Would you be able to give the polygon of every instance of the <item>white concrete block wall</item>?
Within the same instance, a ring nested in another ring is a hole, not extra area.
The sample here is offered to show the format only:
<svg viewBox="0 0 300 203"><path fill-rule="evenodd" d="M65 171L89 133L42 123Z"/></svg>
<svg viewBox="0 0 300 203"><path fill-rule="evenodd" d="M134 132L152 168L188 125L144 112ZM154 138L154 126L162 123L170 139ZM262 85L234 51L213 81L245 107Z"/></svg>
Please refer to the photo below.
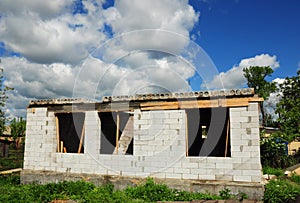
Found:
<svg viewBox="0 0 300 203"><path fill-rule="evenodd" d="M45 170L45 168L48 164L46 163L51 162L50 155L53 150L55 143L53 143L54 139L52 135L53 128L51 128L52 121L48 119L48 115L47 108L35 108L31 109L28 109L27 112L26 135L25 142L24 169L41 170Z"/></svg>
<svg viewBox="0 0 300 203"><path fill-rule="evenodd" d="M243 174L237 175L236 173L233 177L233 181L257 182L261 182L261 172L260 155L259 132L259 116L258 103L249 103L249 107L235 108L230 108L230 116L231 146L232 150L231 152L232 158L235 158L235 162L233 164L233 171L241 170ZM237 126L241 126L238 129Z"/></svg>
<svg viewBox="0 0 300 203"><path fill-rule="evenodd" d="M94 111L87 111L85 114L85 136L84 145L85 153L95 156L100 152L100 144L101 128L100 119L98 115L98 112Z"/></svg>
<svg viewBox="0 0 300 203"><path fill-rule="evenodd" d="M258 103L250 103L248 107L240 107L230 108L229 112L230 118L230 133L231 157L186 157L186 114L184 110L148 111L134 110L134 155L112 155L100 154L100 146L101 125L100 120L96 111L90 111L86 112L85 123L85 150L84 154L56 153L56 134L55 117L53 112L47 112L47 108L35 108L34 114L31 109L27 109L27 126L24 165L24 169L39 170L50 170L60 172L83 173L94 174L132 176L145 177L150 176L162 178L237 181L248 182L260 182L261 178L261 170L259 150Z"/></svg>

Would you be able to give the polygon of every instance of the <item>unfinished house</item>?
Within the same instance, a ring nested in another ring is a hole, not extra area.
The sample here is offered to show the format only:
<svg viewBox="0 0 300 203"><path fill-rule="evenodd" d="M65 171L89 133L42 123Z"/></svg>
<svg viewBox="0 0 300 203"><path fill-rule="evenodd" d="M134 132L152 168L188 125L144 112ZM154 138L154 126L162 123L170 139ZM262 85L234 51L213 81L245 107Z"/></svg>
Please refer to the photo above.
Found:
<svg viewBox="0 0 300 203"><path fill-rule="evenodd" d="M260 198L263 194L263 185L261 181L261 170L259 140L259 103L263 100L255 96L253 89L239 89L235 90L227 90L183 93L169 93L103 97L101 103L82 99L68 99L36 100L30 101L27 110L27 126L24 165L21 178L23 184L36 181L42 183L83 179L99 184L110 182L115 184L117 188L122 188L128 185L133 185L147 177L154 177L156 181L161 181L174 188L182 190L217 193L224 188L230 188L232 192L244 192L251 198Z"/></svg>

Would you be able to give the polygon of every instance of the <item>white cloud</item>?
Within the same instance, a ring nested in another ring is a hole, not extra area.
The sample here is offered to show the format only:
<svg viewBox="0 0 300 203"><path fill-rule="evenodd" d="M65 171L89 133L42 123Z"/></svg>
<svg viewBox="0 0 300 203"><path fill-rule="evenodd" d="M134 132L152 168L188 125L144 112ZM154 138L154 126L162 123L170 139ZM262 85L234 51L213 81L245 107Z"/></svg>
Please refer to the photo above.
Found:
<svg viewBox="0 0 300 203"><path fill-rule="evenodd" d="M105 34L98 31L103 28L104 19L101 13L102 9L101 6L94 6L86 15L67 13L63 12L66 6L72 6L70 1L68 5L60 3L62 1L56 1L43 9L50 9L49 18L44 19L42 14L44 10L40 8L39 4L35 5L30 1L26 1L17 6L11 6L12 3L8 4L5 4L7 8L12 10L3 10L4 15L0 20L0 31L1 39L9 49L21 54L28 59L34 62L43 63L52 63L61 62L65 63L76 64L88 56L88 51L99 45L105 38Z"/></svg>
<svg viewBox="0 0 300 203"><path fill-rule="evenodd" d="M113 10L110 15L109 22L113 28L116 33L121 33L135 30L148 29L160 29L172 31L184 35L188 37L189 33L188 31L192 29L194 25L194 23L198 21L199 14L196 13L193 8L189 5L187 0L121 0L115 0L115 7L110 10Z"/></svg>
<svg viewBox="0 0 300 203"><path fill-rule="evenodd" d="M33 63L30 62L24 58L10 57L8 58L2 58L2 66L4 69L5 85L15 88L16 91L23 96L30 98L46 98L64 96L72 96L72 89L76 75L70 65L60 64L58 63L49 65Z"/></svg>
<svg viewBox="0 0 300 203"><path fill-rule="evenodd" d="M177 54L181 53L188 44L189 42L189 32L197 21L199 17L199 13L196 13L192 6L189 5L187 0L121 0L123 1L117 0L115 3L115 7L110 8L104 12L108 24L111 26L117 40L110 42L106 45L105 51L104 60L113 61L117 58L127 54L131 51L140 50L156 50L168 53Z"/></svg>
<svg viewBox="0 0 300 203"><path fill-rule="evenodd" d="M84 14L72 14L74 7L74 1L69 0L63 1L57 0L42 2L35 0L17 0L13 4L8 0L2 0L0 4L0 30L1 40L7 48L14 52L20 53L22 57L3 57L1 66L4 68L5 84L16 89L8 94L9 98L6 108L7 114L12 117L25 114L25 108L29 100L36 98L83 97L100 100L103 95L120 94L128 94L145 91L155 87L171 91L179 91L188 89L187 79L195 74L193 68L179 57L180 53L185 49L189 42L189 33L199 18L199 14L188 4L188 0L154 0L116 1L115 6L104 10L100 4L95 4L91 1L83 1L84 7L88 12ZM116 40L112 40L105 44L100 44L108 40L109 35L106 34L105 25L110 25L114 36L122 36ZM98 50L103 51L103 57L97 58L91 57L97 55ZM100 48L93 52L96 47Z"/></svg>
<svg viewBox="0 0 300 203"><path fill-rule="evenodd" d="M65 1L57 0L46 1L34 0L14 0L13 4L10 0L1 0L0 3L0 12L2 13L6 13L16 15L24 14L27 13L32 12L36 13L43 19L51 18L61 14L66 10L71 8L73 0L63 0Z"/></svg>
<svg viewBox="0 0 300 203"><path fill-rule="evenodd" d="M275 112L275 111L277 107L278 102L281 100L282 96L283 95L281 90L280 89L279 85L284 83L285 79L281 78L276 78L271 82L275 82L278 88L276 92L270 94L269 98L268 99L264 101L264 106L266 113L272 115L273 120L278 118L278 116Z"/></svg>
<svg viewBox="0 0 300 203"><path fill-rule="evenodd" d="M239 64L234 66L226 72L222 72L217 76L208 84L206 85L210 88L223 88L228 89L235 88L239 88L245 85L247 81L246 82L246 78L243 75L243 68L249 67L252 66L269 66L273 69L275 69L279 67L279 63L276 56L271 56L268 54L260 54L262 55L257 55L254 57L249 58L245 59L242 59ZM220 86L220 82L217 81L221 80L222 82L222 86Z"/></svg>
<svg viewBox="0 0 300 203"><path fill-rule="evenodd" d="M262 55L257 55L254 57L246 59L241 60L239 67L246 68L246 67L255 66L269 66L273 69L275 69L279 67L279 61L278 63L277 58L274 54L274 56L270 56L269 54L260 54Z"/></svg>
<svg viewBox="0 0 300 203"><path fill-rule="evenodd" d="M285 80L286 79L280 78L276 78L272 81L275 82L277 84L283 84Z"/></svg>
<svg viewBox="0 0 300 203"><path fill-rule="evenodd" d="M282 94L281 92L274 92L276 93L271 93L268 99L264 101L264 108L266 113L273 116L271 117L274 119L275 119L279 116L275 113L277 103L280 101Z"/></svg>

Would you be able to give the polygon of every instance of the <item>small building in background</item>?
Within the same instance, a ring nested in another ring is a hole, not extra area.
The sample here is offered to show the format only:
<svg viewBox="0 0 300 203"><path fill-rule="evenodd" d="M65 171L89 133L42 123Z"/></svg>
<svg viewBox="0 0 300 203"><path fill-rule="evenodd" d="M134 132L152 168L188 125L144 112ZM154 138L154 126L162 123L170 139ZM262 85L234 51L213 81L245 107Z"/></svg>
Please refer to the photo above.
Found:
<svg viewBox="0 0 300 203"><path fill-rule="evenodd" d="M289 143L288 142L284 143L286 144L286 154L290 155L294 155L295 153L299 152L300 148L300 142L298 141L293 141ZM265 137L269 137L272 133L280 132L280 129L279 128L269 127L261 127L260 130L261 132L264 131L264 135Z"/></svg>
<svg viewBox="0 0 300 203"><path fill-rule="evenodd" d="M0 137L0 157L8 157L9 155L9 145L14 142L14 140L11 136L11 131L9 126L6 126L6 128L2 135Z"/></svg>
<svg viewBox="0 0 300 203"><path fill-rule="evenodd" d="M24 168L21 174L22 183L38 182L42 184L52 182L83 179L91 181L97 184L114 183L117 188L123 188L129 185L133 185L147 177L153 177L158 181L162 181L171 187L182 190L217 193L225 188L229 188L233 192L244 192L251 198L260 199L263 195L264 189L261 177L259 126L259 103L263 100L254 95L253 89L239 89L235 90L222 90L199 92L146 94L103 97L102 101L98 102L82 99L66 99L36 100L30 101L27 110L27 119L24 164Z"/></svg>

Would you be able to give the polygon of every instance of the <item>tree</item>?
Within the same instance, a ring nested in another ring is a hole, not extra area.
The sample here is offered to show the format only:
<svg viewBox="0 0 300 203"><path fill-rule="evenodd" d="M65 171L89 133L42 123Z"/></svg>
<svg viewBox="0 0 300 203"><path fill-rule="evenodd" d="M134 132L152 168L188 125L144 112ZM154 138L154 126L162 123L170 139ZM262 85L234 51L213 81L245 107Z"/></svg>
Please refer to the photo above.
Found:
<svg viewBox="0 0 300 203"><path fill-rule="evenodd" d="M247 83L248 87L253 88L256 94L261 97L265 100L267 100L272 92L275 92L276 88L276 84L273 82L267 82L265 78L273 73L273 69L268 66L251 66L243 69L244 75L247 80ZM260 107L262 118L262 124L264 125L266 122L266 118L264 109L263 102L260 103Z"/></svg>
<svg viewBox="0 0 300 203"><path fill-rule="evenodd" d="M26 127L26 120L25 120L21 117L17 119L15 118L13 119L10 124L11 132L12 137L13 137L16 144L16 147L17 149L20 148L23 137L25 137Z"/></svg>
<svg viewBox="0 0 300 203"><path fill-rule="evenodd" d="M300 70L298 70L297 75L298 76L291 77L287 77L284 82L280 86L282 92L282 96L280 101L277 105L276 113L280 114L279 115L278 121L280 125L280 128L284 133L287 137L289 141L293 141L300 138Z"/></svg>
<svg viewBox="0 0 300 203"><path fill-rule="evenodd" d="M5 113L3 109L7 100L6 91L14 89L6 86L4 86L3 70L0 66L0 135L3 135L3 133L5 130L6 118ZM0 65L1 63L1 58L0 60Z"/></svg>

